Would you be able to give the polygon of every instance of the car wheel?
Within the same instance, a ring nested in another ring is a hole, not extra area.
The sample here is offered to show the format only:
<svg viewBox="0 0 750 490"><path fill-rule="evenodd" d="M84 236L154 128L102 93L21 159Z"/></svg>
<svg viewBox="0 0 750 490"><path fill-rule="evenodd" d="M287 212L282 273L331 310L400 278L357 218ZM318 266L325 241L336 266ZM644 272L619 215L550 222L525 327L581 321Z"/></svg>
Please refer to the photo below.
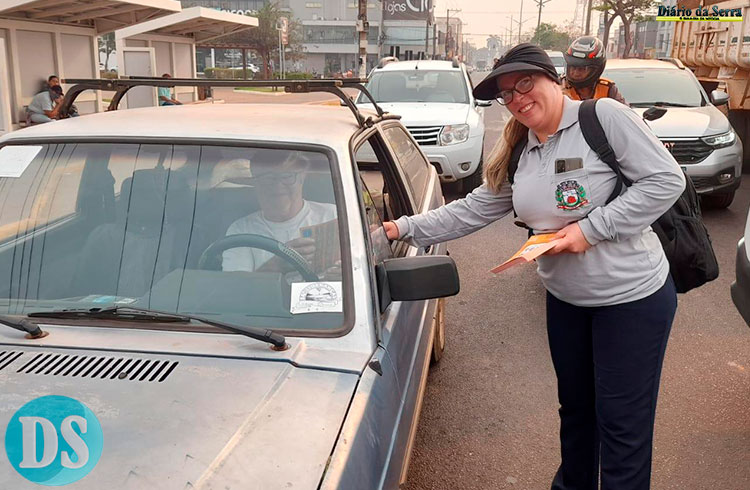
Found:
<svg viewBox="0 0 750 490"><path fill-rule="evenodd" d="M482 156L476 169L472 174L468 176L461 180L461 190L466 194L471 192L482 184L483 174L483 156Z"/></svg>
<svg viewBox="0 0 750 490"><path fill-rule="evenodd" d="M733 201L735 194L734 190L733 192L715 194L709 195L701 196L701 202L705 204L707 208L716 209L723 209L729 207Z"/></svg>
<svg viewBox="0 0 750 490"><path fill-rule="evenodd" d="M443 355L446 341L445 336L445 299L439 299L434 319L434 333L432 346L431 363L434 364L438 363L441 359Z"/></svg>

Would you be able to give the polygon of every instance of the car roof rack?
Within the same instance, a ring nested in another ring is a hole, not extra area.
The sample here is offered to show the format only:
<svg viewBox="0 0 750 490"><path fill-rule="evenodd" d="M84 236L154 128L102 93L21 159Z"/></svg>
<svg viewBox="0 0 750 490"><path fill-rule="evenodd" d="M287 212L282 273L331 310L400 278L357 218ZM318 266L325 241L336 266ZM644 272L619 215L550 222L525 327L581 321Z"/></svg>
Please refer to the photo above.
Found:
<svg viewBox="0 0 750 490"><path fill-rule="evenodd" d="M676 66L681 69L685 69L685 66L681 60L677 58L669 57L659 57L658 60L672 63Z"/></svg>
<svg viewBox="0 0 750 490"><path fill-rule="evenodd" d="M377 65L377 68L382 68L389 63L394 62L398 62L399 60L397 57L393 56L387 56L380 59Z"/></svg>
<svg viewBox="0 0 750 490"><path fill-rule="evenodd" d="M183 78L139 77L123 77L112 79L84 79L66 78L60 82L73 85L66 93L60 110L62 114L67 115L71 106L82 92L88 90L97 90L114 91L115 93L108 107L108 111L117 110L123 97L131 88L140 86L161 87L191 86L198 87L270 87L283 88L285 92L292 93L327 92L338 96L354 115L360 127L370 127L374 122L371 117L365 118L348 95L340 89L345 88L352 88L356 89L366 96L373 105L380 119L393 116L386 116L386 112L379 106L364 85L367 80L355 78L339 79L279 80L228 80Z"/></svg>

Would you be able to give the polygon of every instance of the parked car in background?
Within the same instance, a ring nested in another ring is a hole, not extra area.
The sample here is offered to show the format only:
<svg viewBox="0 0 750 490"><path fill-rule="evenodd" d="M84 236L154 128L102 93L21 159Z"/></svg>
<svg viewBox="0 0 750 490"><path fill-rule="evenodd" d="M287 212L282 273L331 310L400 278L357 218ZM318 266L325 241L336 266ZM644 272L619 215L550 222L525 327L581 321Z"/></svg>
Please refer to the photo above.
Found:
<svg viewBox="0 0 750 490"><path fill-rule="evenodd" d="M469 192L481 184L484 134L483 108L489 106L492 102L474 100L472 93L473 86L464 64L457 61L418 60L398 62L387 58L371 71L367 85L376 102L387 112L401 116L401 121L407 128L438 173L443 182L461 181L463 192ZM372 107L367 98L360 96L356 101L358 106L364 108Z"/></svg>
<svg viewBox="0 0 750 490"><path fill-rule="evenodd" d="M0 182L5 198L0 205L0 292L0 429L5 436L0 481L7 490L74 483L75 489L132 488L394 489L405 479L430 362L439 360L445 346L444 297L458 292L458 275L443 243L425 248L387 240L382 221L435 208L444 203L438 175L397 118L370 114L372 125L358 122L348 108L307 105L200 105L109 111L12 132L0 139ZM301 206L294 217L281 222L277 214Z"/></svg>
<svg viewBox="0 0 750 490"><path fill-rule="evenodd" d="M602 76L615 82L618 88L632 108L640 115L650 107L657 106L667 110L663 116L648 123L657 137L661 140L693 182L704 203L712 207L725 208L731 204L741 181L743 147L728 119L716 106L728 103L728 94L715 90L707 95L691 71L678 62L634 59L610 59Z"/></svg>
<svg viewBox="0 0 750 490"><path fill-rule="evenodd" d="M561 51L552 51L548 50L544 52L546 52L552 61L559 76L565 75L565 70L566 66L564 56Z"/></svg>

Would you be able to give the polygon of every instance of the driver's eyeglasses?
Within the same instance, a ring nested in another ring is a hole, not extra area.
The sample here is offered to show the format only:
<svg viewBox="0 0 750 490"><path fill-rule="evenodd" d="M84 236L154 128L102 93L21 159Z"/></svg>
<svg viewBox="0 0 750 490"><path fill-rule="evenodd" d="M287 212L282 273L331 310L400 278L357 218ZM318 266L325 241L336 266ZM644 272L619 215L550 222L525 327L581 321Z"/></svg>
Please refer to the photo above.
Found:
<svg viewBox="0 0 750 490"><path fill-rule="evenodd" d="M527 76L518 80L515 84L513 88L500 91L497 98L498 102L502 105L507 105L511 103L515 92L521 94L525 94L531 91L534 87L533 76Z"/></svg>
<svg viewBox="0 0 750 490"><path fill-rule="evenodd" d="M249 178L250 185L259 186L269 186L277 184L288 185L294 185L297 181L299 173L293 172L286 172L282 173L271 173L256 177Z"/></svg>

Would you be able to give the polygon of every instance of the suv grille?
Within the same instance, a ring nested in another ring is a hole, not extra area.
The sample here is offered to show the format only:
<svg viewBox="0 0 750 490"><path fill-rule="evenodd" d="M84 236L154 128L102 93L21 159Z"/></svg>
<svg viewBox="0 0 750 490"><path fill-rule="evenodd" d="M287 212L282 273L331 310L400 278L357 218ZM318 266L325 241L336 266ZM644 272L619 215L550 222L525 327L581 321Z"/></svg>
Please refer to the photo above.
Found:
<svg viewBox="0 0 750 490"><path fill-rule="evenodd" d="M438 144L438 140L439 134L442 129L442 126L412 126L407 128L419 145L428 146L434 146Z"/></svg>
<svg viewBox="0 0 750 490"><path fill-rule="evenodd" d="M678 163L683 165L699 163L709 156L714 149L699 139L694 139L690 140L661 140L672 154Z"/></svg>

